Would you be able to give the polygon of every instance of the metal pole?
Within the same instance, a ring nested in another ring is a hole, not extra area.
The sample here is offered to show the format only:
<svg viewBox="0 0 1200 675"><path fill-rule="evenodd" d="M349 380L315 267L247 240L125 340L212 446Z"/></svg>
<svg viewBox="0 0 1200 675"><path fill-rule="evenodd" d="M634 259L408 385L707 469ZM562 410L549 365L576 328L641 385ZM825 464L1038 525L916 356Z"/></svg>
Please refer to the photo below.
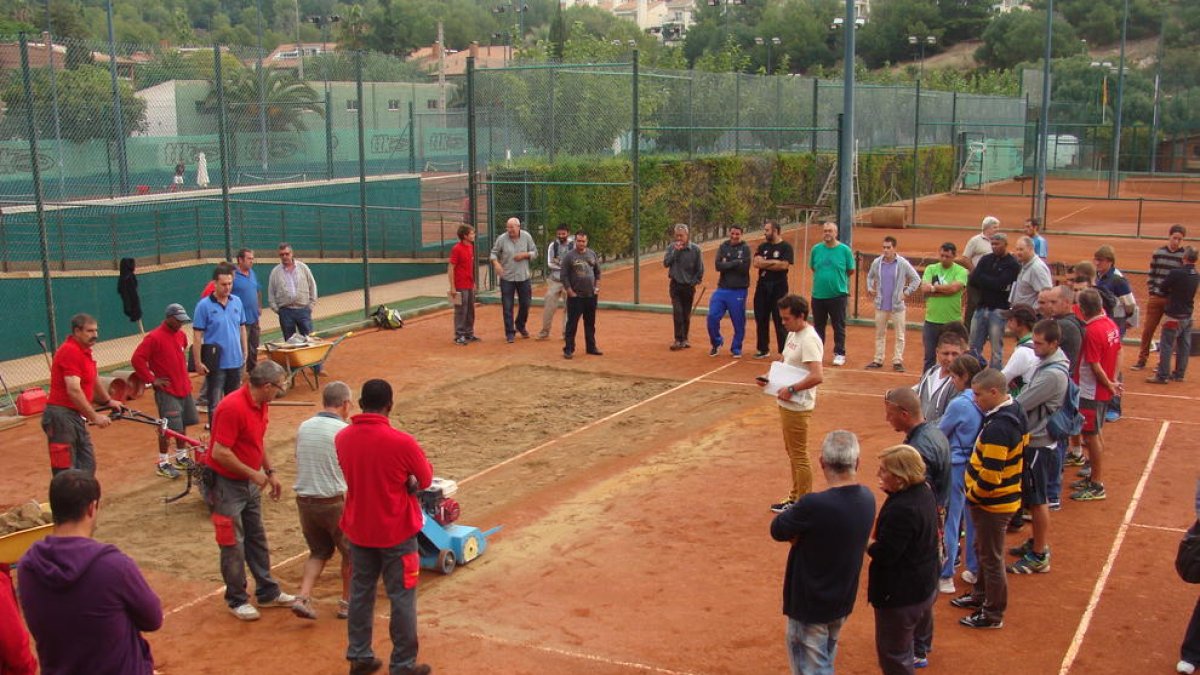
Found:
<svg viewBox="0 0 1200 675"><path fill-rule="evenodd" d="M214 80L217 91L218 103L218 125L221 183L222 205L225 246L225 260L233 260L232 228L229 195L229 167L227 159L227 125L221 53L219 44L214 44Z"/></svg>
<svg viewBox="0 0 1200 675"><path fill-rule="evenodd" d="M549 160L552 164L555 160L556 150L556 131L555 116L554 112L555 108L555 70L551 69L548 74L549 84L549 96L547 121L548 127L548 148Z"/></svg>
<svg viewBox="0 0 1200 675"><path fill-rule="evenodd" d="M819 97L819 79L814 76L813 82L811 121L810 125L812 129L810 132L810 152L815 155L818 148L818 138L816 129L818 125L819 115L818 105Z"/></svg>
<svg viewBox="0 0 1200 675"><path fill-rule="evenodd" d="M956 164L959 160L959 151L958 138L957 121L958 91L953 91L952 96L951 123L950 128L950 143L952 151L952 156L955 158ZM955 166L955 172L959 170L959 166ZM952 174L951 178L952 182L955 178Z"/></svg>
<svg viewBox="0 0 1200 675"><path fill-rule="evenodd" d="M367 211L366 164L365 153L365 118L363 86L362 52L358 50L355 54L356 75L358 152L361 235L363 278L363 299L364 316L369 316L371 303L370 290L369 246L367 224L368 220Z"/></svg>
<svg viewBox="0 0 1200 675"><path fill-rule="evenodd" d="M692 158L694 145L693 138L694 116L694 79L695 75L694 71L689 71L688 88L688 128L687 132L688 144L688 159Z"/></svg>
<svg viewBox="0 0 1200 675"><path fill-rule="evenodd" d="M34 120L34 104L29 63L27 36L23 31L19 36L20 42L20 58L22 71L23 91L26 104L26 118L30 149L30 160L35 207L39 238L40 255L49 334L52 346L58 344L54 301L49 263L49 246L42 191L36 126Z"/></svg>
<svg viewBox="0 0 1200 675"><path fill-rule="evenodd" d="M1125 60L1127 29L1129 10L1129 0L1124 0L1121 28L1121 37L1118 70L1117 98L1114 114L1114 126L1111 165L1110 170L1108 195L1110 199L1119 196L1120 151L1122 131L1123 107L1123 92L1125 80Z"/></svg>
<svg viewBox="0 0 1200 675"><path fill-rule="evenodd" d="M120 190L123 195L129 193L129 186L128 163L126 154L125 135L123 127L123 117L119 93L117 75L112 0L108 0L106 4L111 86L114 105L114 131L120 179Z"/></svg>
<svg viewBox="0 0 1200 675"><path fill-rule="evenodd" d="M468 201L469 225L476 228L478 234L477 215L477 187L476 146L477 142L476 111L474 92L475 78L475 57L468 57L466 64L466 97L467 101L468 171ZM481 257L476 249L476 260L472 267L474 273L478 278L478 269Z"/></svg>
<svg viewBox="0 0 1200 675"><path fill-rule="evenodd" d="M1161 73L1165 42L1164 42L1166 15L1164 11L1160 32L1156 63L1156 69L1154 83L1152 126L1150 145L1150 166L1149 170L1152 175L1156 173L1158 141L1160 122Z"/></svg>
<svg viewBox="0 0 1200 675"><path fill-rule="evenodd" d="M735 79L735 98L734 103L735 120L734 127L734 144L735 156L739 154L740 148L740 82L740 74L735 72L733 76Z"/></svg>
<svg viewBox="0 0 1200 675"><path fill-rule="evenodd" d="M59 189L59 201L65 201L65 167L61 129L61 120L57 87L57 79L53 44L52 21L50 11L50 0L46 0L46 48L50 70L50 82L54 120Z"/></svg>
<svg viewBox="0 0 1200 675"><path fill-rule="evenodd" d="M911 208L911 219L912 225L916 223L917 210L919 190L919 155L921 116L920 110L921 106L921 81L918 77L915 90L915 112L914 135L913 158L913 174Z"/></svg>
<svg viewBox="0 0 1200 675"><path fill-rule="evenodd" d="M855 35L856 31L855 0L846 0L845 19L844 23L845 37L843 91L843 122L840 136L839 179L839 239L852 247L854 210L853 191L853 179L855 120L854 100L855 74Z"/></svg>
<svg viewBox="0 0 1200 675"><path fill-rule="evenodd" d="M409 126L409 136L408 140L409 160L409 173L416 173L416 139L417 133L415 125L415 103L411 98L408 104Z"/></svg>
<svg viewBox="0 0 1200 675"><path fill-rule="evenodd" d="M633 239L633 278L634 304L640 304L640 128L639 105L639 50L635 47L632 51L632 123L631 138L632 183L631 187Z"/></svg>
<svg viewBox="0 0 1200 675"><path fill-rule="evenodd" d="M332 115L333 108L332 103L332 94L329 79L330 56L323 51L321 60L324 82L325 104L326 158L327 178L331 180L335 177L333 146ZM322 16L321 22L323 46L328 43L328 17Z"/></svg>
<svg viewBox="0 0 1200 675"><path fill-rule="evenodd" d="M1048 130L1050 106L1052 45L1053 29L1054 0L1047 0L1047 13L1044 40L1044 56L1041 106L1037 138L1036 176L1037 186L1034 204L1034 216L1045 224L1046 204L1046 187Z"/></svg>
<svg viewBox="0 0 1200 675"><path fill-rule="evenodd" d="M263 66L263 17L262 0L257 0L257 7L258 20L257 25L257 54L256 65L259 87L259 115L260 137L260 155L261 167L264 173L264 182L266 178L265 173L268 168L268 145L266 107L265 72ZM302 53L298 55L302 61Z"/></svg>

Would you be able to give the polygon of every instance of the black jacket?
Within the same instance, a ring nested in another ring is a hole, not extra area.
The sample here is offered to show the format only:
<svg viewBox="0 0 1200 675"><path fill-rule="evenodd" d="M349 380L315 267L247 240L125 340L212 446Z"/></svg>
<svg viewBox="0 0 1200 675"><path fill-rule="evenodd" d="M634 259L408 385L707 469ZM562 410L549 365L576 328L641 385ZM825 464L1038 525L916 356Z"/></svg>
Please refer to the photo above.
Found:
<svg viewBox="0 0 1200 675"><path fill-rule="evenodd" d="M866 550L870 558L868 588L868 600L875 608L896 608L925 602L933 594L939 574L938 515L933 493L926 483L920 483L900 492L889 494L876 520L875 540Z"/></svg>
<svg viewBox="0 0 1200 675"><path fill-rule="evenodd" d="M1001 257L991 253L983 256L970 274L968 285L980 291L979 307L993 309L1009 309L1009 289L1016 280L1021 268L1019 261L1010 252Z"/></svg>
<svg viewBox="0 0 1200 675"><path fill-rule="evenodd" d="M136 261L132 258L122 258L120 262L120 273L117 288L118 293L122 299L124 313L132 323L139 321L143 316L138 289L138 281L134 273Z"/></svg>

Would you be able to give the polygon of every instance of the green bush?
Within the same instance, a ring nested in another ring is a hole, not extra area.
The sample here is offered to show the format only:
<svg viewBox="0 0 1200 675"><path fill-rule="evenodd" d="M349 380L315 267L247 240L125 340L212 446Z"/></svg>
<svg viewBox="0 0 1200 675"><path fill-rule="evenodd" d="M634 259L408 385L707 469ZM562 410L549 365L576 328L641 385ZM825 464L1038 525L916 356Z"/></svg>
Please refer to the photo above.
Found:
<svg viewBox="0 0 1200 675"><path fill-rule="evenodd" d="M657 155L640 161L640 252L668 242L673 223L689 223L697 241L722 236L733 223L757 229L766 218L794 216L796 206L814 204L834 162L834 155L803 153L762 153L691 158ZM631 166L627 158L566 158L552 163L538 159L520 160L510 167L494 170L489 179L502 184L493 189L493 227L498 231L510 215L524 216L526 228L537 234L552 232L560 224L589 232L590 245L607 259L630 256L633 244ZM901 200L913 197L913 158L910 150L859 155L859 204L864 208L881 203L893 190ZM923 195L948 190L954 178L954 152L950 146L921 147L918 191ZM836 188L825 200L830 210L836 207Z"/></svg>

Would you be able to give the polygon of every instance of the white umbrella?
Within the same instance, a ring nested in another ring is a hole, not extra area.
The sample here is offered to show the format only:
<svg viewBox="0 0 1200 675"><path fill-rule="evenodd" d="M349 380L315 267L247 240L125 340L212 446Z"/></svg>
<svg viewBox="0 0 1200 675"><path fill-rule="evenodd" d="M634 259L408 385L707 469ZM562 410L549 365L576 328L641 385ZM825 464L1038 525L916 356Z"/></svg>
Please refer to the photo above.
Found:
<svg viewBox="0 0 1200 675"><path fill-rule="evenodd" d="M201 188L206 188L209 184L210 181L207 168L207 161L205 153L202 152L198 154L197 161L197 172L196 177L197 185Z"/></svg>

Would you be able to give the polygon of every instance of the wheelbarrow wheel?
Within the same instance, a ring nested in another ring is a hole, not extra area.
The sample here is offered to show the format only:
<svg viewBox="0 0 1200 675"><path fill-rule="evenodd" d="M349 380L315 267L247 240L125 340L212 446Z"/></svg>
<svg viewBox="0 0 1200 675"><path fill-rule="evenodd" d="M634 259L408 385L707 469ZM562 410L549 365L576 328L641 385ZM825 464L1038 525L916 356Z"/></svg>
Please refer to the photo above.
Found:
<svg viewBox="0 0 1200 675"><path fill-rule="evenodd" d="M456 567L457 561L454 552L449 549L439 551L437 562L437 569L444 575L448 575L452 573Z"/></svg>

